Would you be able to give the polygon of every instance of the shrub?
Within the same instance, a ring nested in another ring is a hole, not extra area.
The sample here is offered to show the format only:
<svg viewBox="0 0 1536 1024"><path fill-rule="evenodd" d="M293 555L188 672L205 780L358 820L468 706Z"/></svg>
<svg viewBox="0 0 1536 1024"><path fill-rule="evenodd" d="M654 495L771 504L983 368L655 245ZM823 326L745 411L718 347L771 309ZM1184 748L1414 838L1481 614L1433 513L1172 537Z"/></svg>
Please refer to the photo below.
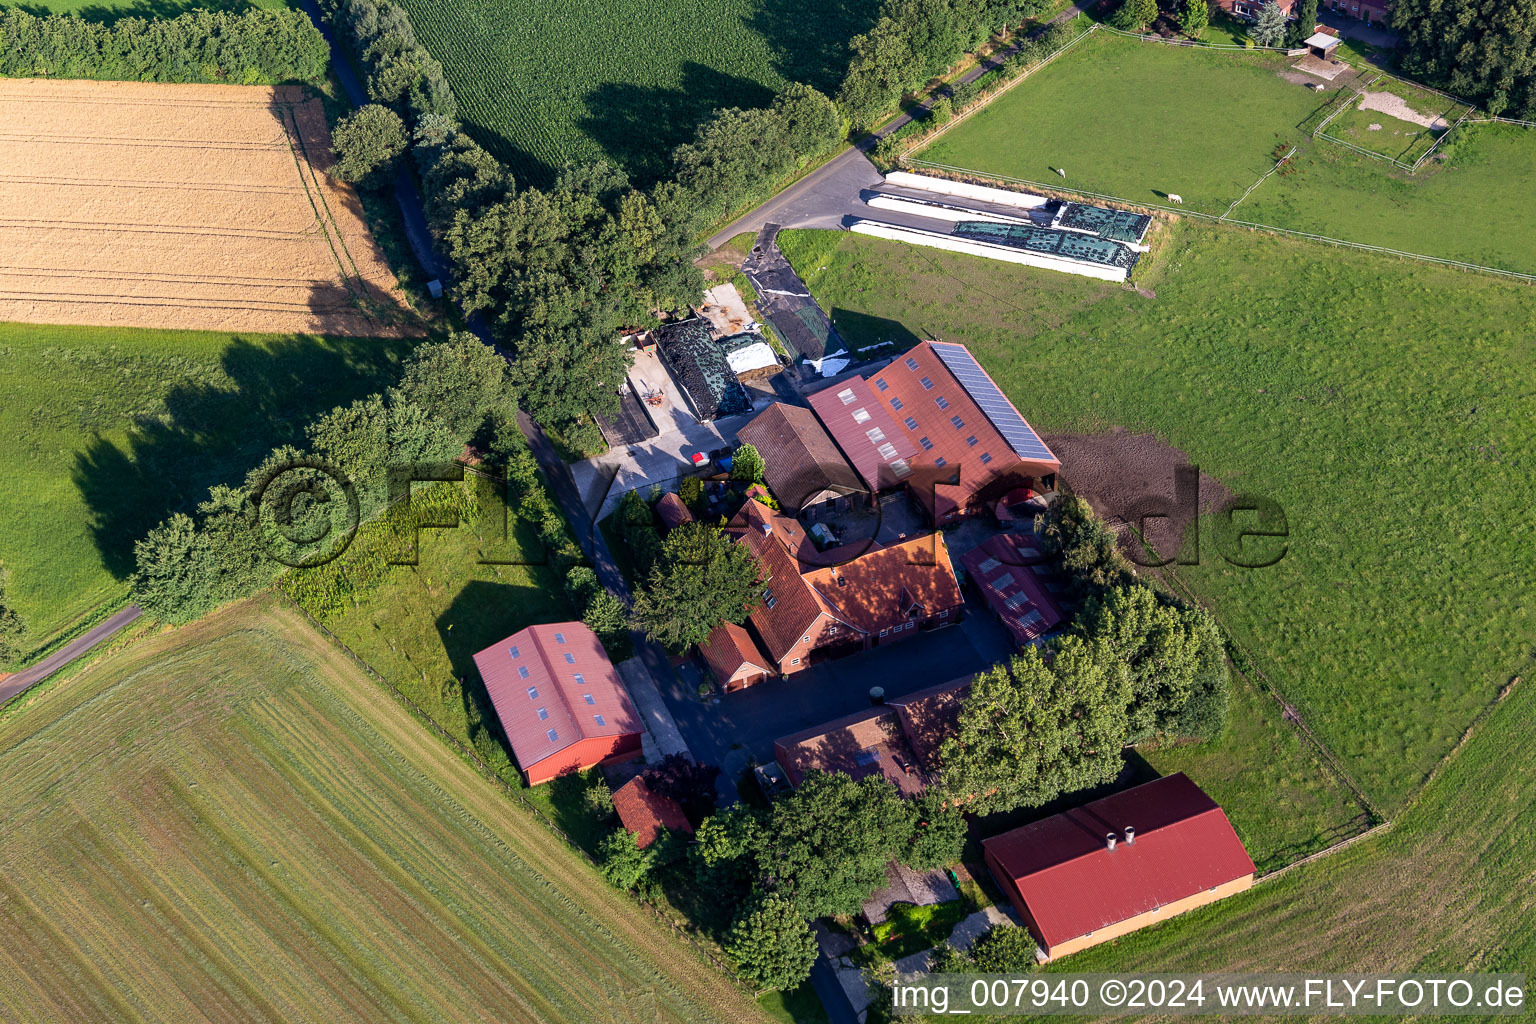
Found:
<svg viewBox="0 0 1536 1024"><path fill-rule="evenodd" d="M635 836L626 829L620 827L615 829L600 841L598 849L599 868L605 879L618 888L628 890L636 888L648 874L653 864L653 856L650 851L640 849Z"/></svg>
<svg viewBox="0 0 1536 1024"><path fill-rule="evenodd" d="M751 484L763 482L766 466L763 458L754 445L742 444L734 452L731 470L731 479Z"/></svg>
<svg viewBox="0 0 1536 1024"><path fill-rule="evenodd" d="M997 926L978 938L970 952L970 957L978 973L1005 973L1014 974L1032 970L1036 965L1036 942L1026 929L1013 926Z"/></svg>

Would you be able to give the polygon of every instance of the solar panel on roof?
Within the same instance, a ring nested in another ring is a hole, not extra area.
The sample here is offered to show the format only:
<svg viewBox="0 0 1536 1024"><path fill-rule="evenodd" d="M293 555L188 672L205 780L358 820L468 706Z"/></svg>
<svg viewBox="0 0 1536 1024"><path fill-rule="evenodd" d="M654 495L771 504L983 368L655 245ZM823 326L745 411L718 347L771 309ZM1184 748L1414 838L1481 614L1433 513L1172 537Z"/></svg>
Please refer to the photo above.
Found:
<svg viewBox="0 0 1536 1024"><path fill-rule="evenodd" d="M981 368L969 351L962 344L931 342L930 346L1020 458L1056 461L1056 457Z"/></svg>

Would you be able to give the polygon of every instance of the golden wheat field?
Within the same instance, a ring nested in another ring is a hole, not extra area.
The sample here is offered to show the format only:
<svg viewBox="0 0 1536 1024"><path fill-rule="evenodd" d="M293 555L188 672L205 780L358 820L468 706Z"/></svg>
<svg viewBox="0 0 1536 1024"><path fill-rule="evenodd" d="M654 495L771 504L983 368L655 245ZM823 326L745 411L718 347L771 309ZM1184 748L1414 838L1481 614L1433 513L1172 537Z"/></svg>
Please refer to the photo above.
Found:
<svg viewBox="0 0 1536 1024"><path fill-rule="evenodd" d="M404 310L398 286L364 221L356 192L325 174L332 163L330 136L320 100L299 88L16 79L0 83L0 321L244 331L379 335L401 332Z"/></svg>
<svg viewBox="0 0 1536 1024"><path fill-rule="evenodd" d="M0 1020L34 1022L393 1021L602 1022L763 1020L753 1002L462 761L293 613L265 598L139 642L6 709L0 727Z"/></svg>

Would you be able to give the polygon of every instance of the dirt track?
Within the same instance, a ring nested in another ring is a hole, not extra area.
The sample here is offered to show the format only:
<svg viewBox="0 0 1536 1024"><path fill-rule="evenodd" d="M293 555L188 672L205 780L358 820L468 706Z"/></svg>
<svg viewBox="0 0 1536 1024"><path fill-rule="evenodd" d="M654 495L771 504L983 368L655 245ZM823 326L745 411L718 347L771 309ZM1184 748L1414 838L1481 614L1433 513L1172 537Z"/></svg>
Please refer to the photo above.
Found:
<svg viewBox="0 0 1536 1024"><path fill-rule="evenodd" d="M0 321L247 331L375 335L407 332L399 289L364 223L356 194L324 173L333 158L321 103L298 88L182 85L17 79L0 84Z"/></svg>

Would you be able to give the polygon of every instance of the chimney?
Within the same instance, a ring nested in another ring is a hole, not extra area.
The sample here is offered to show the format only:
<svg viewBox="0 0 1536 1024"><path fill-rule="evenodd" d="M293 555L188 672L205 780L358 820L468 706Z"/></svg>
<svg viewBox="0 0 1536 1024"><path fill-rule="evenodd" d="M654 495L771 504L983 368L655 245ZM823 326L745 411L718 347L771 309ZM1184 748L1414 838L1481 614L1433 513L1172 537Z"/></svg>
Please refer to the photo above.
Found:
<svg viewBox="0 0 1536 1024"><path fill-rule="evenodd" d="M869 698L872 706L880 706L885 704L885 692L883 687L879 686L873 686L869 692Z"/></svg>
<svg viewBox="0 0 1536 1024"><path fill-rule="evenodd" d="M1117 842L1117 835L1113 832L1107 833L1105 838L1107 850L1112 852L1115 850Z"/></svg>
<svg viewBox="0 0 1536 1024"><path fill-rule="evenodd" d="M773 531L772 524L766 521L764 521L759 524L762 533L766 536L771 536Z"/></svg>
<svg viewBox="0 0 1536 1024"><path fill-rule="evenodd" d="M1135 828L1127 825L1124 830L1125 841L1126 845L1133 845L1135 840Z"/></svg>

